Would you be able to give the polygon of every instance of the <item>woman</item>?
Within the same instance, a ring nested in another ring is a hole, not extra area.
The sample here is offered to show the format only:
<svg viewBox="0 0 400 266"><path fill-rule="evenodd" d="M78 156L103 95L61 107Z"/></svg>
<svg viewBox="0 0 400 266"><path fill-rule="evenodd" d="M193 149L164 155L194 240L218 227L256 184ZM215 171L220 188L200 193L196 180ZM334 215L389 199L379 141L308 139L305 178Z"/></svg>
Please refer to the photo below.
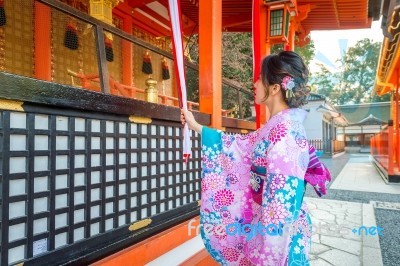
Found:
<svg viewBox="0 0 400 266"><path fill-rule="evenodd" d="M255 85L255 103L266 105L270 114L270 118L266 125L256 131L246 135L232 135L202 126L196 122L191 112L182 110L181 123L187 123L190 128L202 134L202 188L200 216L202 227L201 234L207 250L216 261L224 265L309 265L308 258L311 242L311 220L303 198L307 181L313 185L319 196L326 193L326 185L330 180L329 172L316 158L314 148L308 144L303 124L307 112L297 108L306 103L308 92L308 70L300 56L293 52L284 51L276 55L270 55L263 59L260 76Z"/></svg>

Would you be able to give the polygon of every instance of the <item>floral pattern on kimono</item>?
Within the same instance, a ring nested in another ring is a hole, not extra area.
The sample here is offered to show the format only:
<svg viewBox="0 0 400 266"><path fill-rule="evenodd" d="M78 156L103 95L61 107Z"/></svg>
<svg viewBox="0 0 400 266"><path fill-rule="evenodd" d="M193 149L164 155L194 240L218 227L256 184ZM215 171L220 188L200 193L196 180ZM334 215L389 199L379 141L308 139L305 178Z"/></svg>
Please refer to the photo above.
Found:
<svg viewBox="0 0 400 266"><path fill-rule="evenodd" d="M307 141L304 128L302 124L306 116L306 111L294 108L285 110L273 116L264 127L245 135L224 133L218 130L202 127L202 157L201 206L200 210L201 234L206 248L212 257L218 262L223 265L309 265L308 258L311 242L311 221L306 204L303 200L306 184L304 178L310 162L309 145ZM308 176L313 177L311 172Z"/></svg>

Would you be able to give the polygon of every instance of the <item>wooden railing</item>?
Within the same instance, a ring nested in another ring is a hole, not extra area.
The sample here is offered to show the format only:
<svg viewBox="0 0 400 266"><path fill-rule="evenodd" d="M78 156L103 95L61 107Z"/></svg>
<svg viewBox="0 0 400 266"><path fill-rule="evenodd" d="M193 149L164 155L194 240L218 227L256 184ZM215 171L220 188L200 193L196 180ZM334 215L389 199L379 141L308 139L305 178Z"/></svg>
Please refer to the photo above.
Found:
<svg viewBox="0 0 400 266"><path fill-rule="evenodd" d="M139 99L145 98L145 89L143 89L118 83L113 78L109 77L109 81L110 91L112 95L121 96L134 99L138 99L138 94L142 96ZM69 69L68 68L67 72L71 77L73 85L82 87L90 90L100 92L101 90L99 86L93 86L92 82L96 83L100 82L98 74L91 74L85 75L81 73L77 73ZM166 95L158 94L159 99L158 103L169 106L179 107L179 98ZM188 110L199 110L199 103L190 101L187 101L187 106ZM237 109L234 108L227 110L222 109L221 111L223 116L230 117L235 110ZM74 78L79 78L79 85L76 84Z"/></svg>
<svg viewBox="0 0 400 266"><path fill-rule="evenodd" d="M138 94L142 95L144 99L145 89L137 88L137 87L120 84L110 77L109 79L110 87L111 94L115 95L120 96L128 97L133 99L137 99ZM99 83L99 78L98 74L91 74L85 75L81 73L77 73L73 71L68 69L67 72L72 78L72 85L76 86L75 82L74 77L79 79L80 87L91 90L96 91L100 91L100 87L91 85L91 82ZM179 100L178 98L166 95L162 95L158 94L159 102L164 105L175 106L175 107L179 106ZM188 101L188 109L191 110L195 107L199 107L199 103Z"/></svg>
<svg viewBox="0 0 400 266"><path fill-rule="evenodd" d="M314 139L312 140L308 140L309 144L312 144L310 145L314 146L315 149L319 151L323 151L324 150L323 147L323 140L321 139Z"/></svg>
<svg viewBox="0 0 400 266"><path fill-rule="evenodd" d="M315 140L308 140L309 143L314 146L316 150L323 153L332 154L343 152L345 147L345 141L331 140L313 139Z"/></svg>
<svg viewBox="0 0 400 266"><path fill-rule="evenodd" d="M100 21L65 4L59 1L51 0L36 0L48 6L52 9L56 9L69 16L74 17L83 23L87 23L87 25L91 25L96 36L95 41L96 54L98 61L97 73L84 75L76 73L70 70L68 73L81 79L79 87L109 94L135 99L135 92L143 94L144 88L144 83L142 88L133 87L118 81L118 80L111 77L106 58L104 43L102 36L106 32L113 35L115 39L120 39L128 46L141 48L163 57L168 60L173 60L173 54L145 42L117 28ZM253 98L253 94L251 90L242 88L224 78L222 80L222 90L228 90L230 95L234 95L237 99L232 108L232 103L228 104L227 99L223 98L222 103L223 108L222 113L223 116L232 117L243 119L245 118L244 102L251 103ZM190 62L185 62L188 71L192 71L196 81L191 84L187 84L188 90L199 89L193 87L198 86L198 66ZM179 106L179 100L171 95L160 95L160 104L165 104L175 106ZM188 104L193 108L198 107L197 99ZM92 84L86 80L88 78L92 81L97 82L98 86ZM175 78L171 77L171 81ZM175 74L171 73L172 76Z"/></svg>

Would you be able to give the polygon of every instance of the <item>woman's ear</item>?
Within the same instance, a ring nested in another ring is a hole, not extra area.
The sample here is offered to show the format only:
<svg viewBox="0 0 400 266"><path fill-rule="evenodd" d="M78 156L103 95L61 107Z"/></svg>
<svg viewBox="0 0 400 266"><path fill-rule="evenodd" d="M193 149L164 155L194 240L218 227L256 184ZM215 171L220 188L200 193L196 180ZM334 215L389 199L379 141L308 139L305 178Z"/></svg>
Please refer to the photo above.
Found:
<svg viewBox="0 0 400 266"><path fill-rule="evenodd" d="M281 88L279 84L275 84L271 86L274 86L272 87L272 91L273 95L274 95L279 92Z"/></svg>

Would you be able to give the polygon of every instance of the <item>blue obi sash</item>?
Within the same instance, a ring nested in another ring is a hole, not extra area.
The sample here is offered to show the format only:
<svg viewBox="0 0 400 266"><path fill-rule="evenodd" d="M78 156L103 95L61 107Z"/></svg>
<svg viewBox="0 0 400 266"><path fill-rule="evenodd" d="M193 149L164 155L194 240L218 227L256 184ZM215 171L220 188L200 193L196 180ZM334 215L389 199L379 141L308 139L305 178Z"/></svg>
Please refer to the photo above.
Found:
<svg viewBox="0 0 400 266"><path fill-rule="evenodd" d="M262 196L264 180L266 177L266 169L267 168L253 165L251 167L249 185L251 188L251 190L254 202L255 202L260 205L262 204Z"/></svg>

